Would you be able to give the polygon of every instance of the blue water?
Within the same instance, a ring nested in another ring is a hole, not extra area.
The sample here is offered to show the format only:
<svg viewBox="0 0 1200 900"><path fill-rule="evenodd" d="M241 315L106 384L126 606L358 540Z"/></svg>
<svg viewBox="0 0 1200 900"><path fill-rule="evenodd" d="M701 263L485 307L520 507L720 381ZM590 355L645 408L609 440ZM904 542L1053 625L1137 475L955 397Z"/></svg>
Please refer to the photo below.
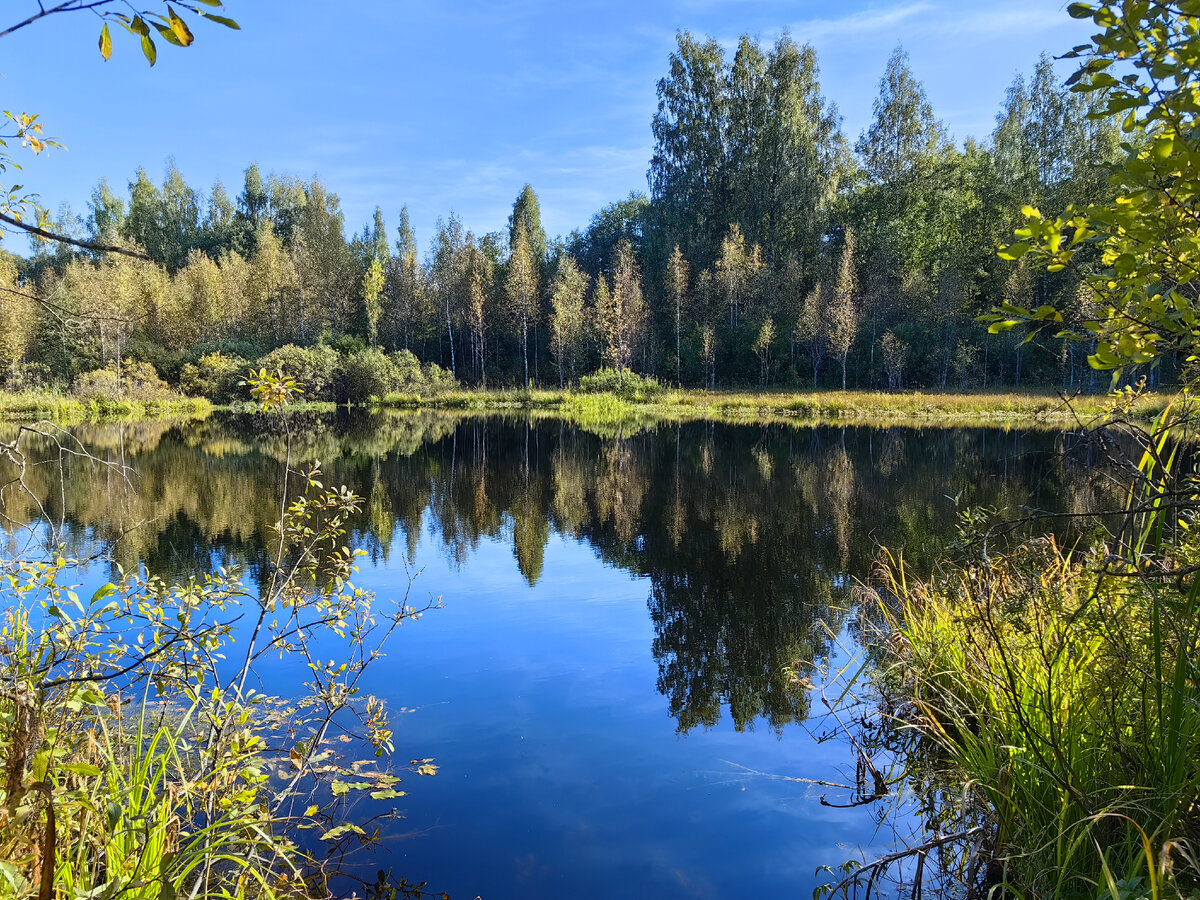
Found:
<svg viewBox="0 0 1200 900"><path fill-rule="evenodd" d="M356 805L360 820L395 807L403 818L377 821L378 841L348 858L351 872L371 883L378 870L459 898L804 897L832 876L816 870L889 850L908 823L893 819L880 829L876 808L833 809L819 802L846 803L853 791L810 782L853 783L855 757L821 703L822 670L839 671L862 651L853 640L854 580L868 578L879 542L902 549L920 567L954 538L955 502L1066 509L1095 488L1086 474L1056 460L1063 436L979 430L813 429L695 425L600 437L546 421L315 422L301 440L323 463L326 484L346 483L366 499L353 539L370 551L355 582L388 602L443 604L399 629L363 683L391 712L403 798ZM93 429L80 436L136 468L140 493L129 495L76 467L66 485L65 530L82 549L144 521L114 552L122 562L177 576L217 561L254 572L268 543L279 482L281 436L236 419L118 436ZM283 697L296 696L307 673L296 659L262 665L257 687ZM430 758L439 768L431 778L408 772L408 760ZM109 576L99 562L85 574L90 586ZM789 666L817 685L809 690L787 678Z"/></svg>

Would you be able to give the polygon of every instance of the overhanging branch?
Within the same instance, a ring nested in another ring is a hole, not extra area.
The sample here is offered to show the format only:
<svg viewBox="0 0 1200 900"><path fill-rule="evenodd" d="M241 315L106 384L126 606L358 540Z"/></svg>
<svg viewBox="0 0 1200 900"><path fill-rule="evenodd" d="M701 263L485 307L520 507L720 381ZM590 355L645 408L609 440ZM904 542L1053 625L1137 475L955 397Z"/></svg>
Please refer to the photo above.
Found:
<svg viewBox="0 0 1200 900"><path fill-rule="evenodd" d="M0 212L0 221L8 225L25 231L47 240L66 244L95 252L117 253L133 258L151 261L151 257L143 252L122 247L95 242L78 240L25 223L7 214Z"/></svg>

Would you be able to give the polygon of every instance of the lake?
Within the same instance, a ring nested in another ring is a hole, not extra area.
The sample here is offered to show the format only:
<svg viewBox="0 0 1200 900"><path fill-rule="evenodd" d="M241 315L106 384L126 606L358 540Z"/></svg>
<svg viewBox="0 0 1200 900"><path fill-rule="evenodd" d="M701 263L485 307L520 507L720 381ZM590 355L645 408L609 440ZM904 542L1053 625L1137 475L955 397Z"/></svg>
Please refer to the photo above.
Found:
<svg viewBox="0 0 1200 900"><path fill-rule="evenodd" d="M367 882L380 869L458 898L806 896L828 877L817 868L894 849L895 837L869 808L837 809L853 792L794 779L852 784L855 760L821 703L822 672L841 668L854 654L855 584L870 577L879 544L901 549L915 567L926 570L954 538L957 508L1099 509L1100 482L1071 454L1072 434L971 429L846 428L691 424L595 434L549 419L428 415L297 419L292 442L295 458L321 461L325 484L346 484L365 499L351 537L366 553L356 585L419 605L439 597L443 606L402 627L368 677L368 691L388 702L399 760L435 758L436 777L403 774L406 797L357 809L367 817L395 805L404 818L382 822L378 845L351 858ZM287 439L279 427L228 415L195 424L78 425L71 434L99 457L130 466L131 477L73 458L33 470L28 481L75 555L101 555L82 576L92 586L108 579L116 563L174 577L221 565L258 571L276 518ZM286 697L304 673L286 660L263 670L261 688ZM6 509L16 519L36 519L35 506L9 490ZM21 550L21 533L11 532L10 553Z"/></svg>

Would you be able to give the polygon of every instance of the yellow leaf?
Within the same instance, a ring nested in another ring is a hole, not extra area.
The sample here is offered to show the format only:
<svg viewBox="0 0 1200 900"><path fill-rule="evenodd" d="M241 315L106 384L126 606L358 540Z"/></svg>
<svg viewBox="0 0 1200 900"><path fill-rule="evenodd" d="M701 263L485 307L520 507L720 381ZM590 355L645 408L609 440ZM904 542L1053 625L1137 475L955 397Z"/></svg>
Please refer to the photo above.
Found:
<svg viewBox="0 0 1200 900"><path fill-rule="evenodd" d="M167 6L171 30L176 36L184 47L188 46L194 41L194 37L190 31L186 23L177 14L171 6Z"/></svg>

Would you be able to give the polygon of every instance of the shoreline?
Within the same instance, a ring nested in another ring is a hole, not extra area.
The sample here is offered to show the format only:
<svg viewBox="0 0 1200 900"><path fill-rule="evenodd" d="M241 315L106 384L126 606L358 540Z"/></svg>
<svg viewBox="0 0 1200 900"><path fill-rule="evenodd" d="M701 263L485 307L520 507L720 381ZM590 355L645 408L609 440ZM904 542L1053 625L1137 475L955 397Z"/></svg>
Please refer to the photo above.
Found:
<svg viewBox="0 0 1200 900"><path fill-rule="evenodd" d="M379 413L423 410L468 413L536 413L539 417L560 418L580 424L620 425L707 421L736 424L819 424L1046 427L1077 427L1096 423L1114 404L1109 395L1065 395L1057 393L820 390L816 391L667 390L650 397L624 397L609 393L586 393L570 389L467 389L427 395L395 394L353 406L331 402L304 401L289 408L294 412L331 413L347 408ZM0 421L15 422L48 419L59 423L180 419L203 419L216 412L249 412L250 403L215 404L202 397L181 397L162 400L117 399L100 401L46 393L0 394ZM1170 402L1170 395L1159 393L1140 399L1127 414L1132 419L1150 421Z"/></svg>

